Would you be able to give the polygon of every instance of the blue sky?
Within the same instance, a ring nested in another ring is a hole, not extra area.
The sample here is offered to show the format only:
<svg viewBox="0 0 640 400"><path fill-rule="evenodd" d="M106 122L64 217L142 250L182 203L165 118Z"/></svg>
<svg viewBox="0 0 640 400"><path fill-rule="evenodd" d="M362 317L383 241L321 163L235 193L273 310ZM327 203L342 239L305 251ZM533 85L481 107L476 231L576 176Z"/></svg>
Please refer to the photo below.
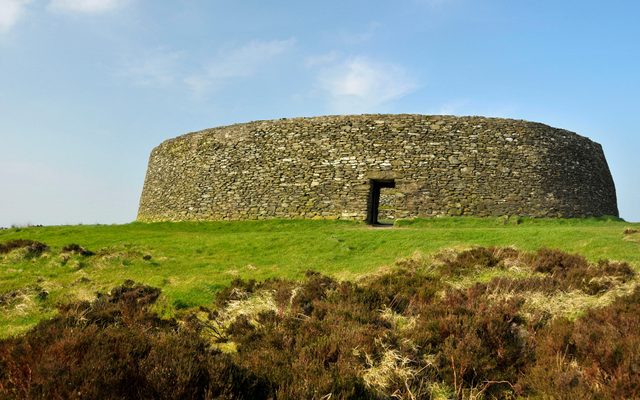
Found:
<svg viewBox="0 0 640 400"><path fill-rule="evenodd" d="M231 0L0 0L0 226L28 224L122 223L134 220L150 150L163 140L187 132L230 123L286 117L355 113L412 113L497 116L537 121L578 132L602 144L616 183L621 217L640 222L640 180L638 176L640 99L640 1L398 0L394 1L326 0L320 2Z"/></svg>

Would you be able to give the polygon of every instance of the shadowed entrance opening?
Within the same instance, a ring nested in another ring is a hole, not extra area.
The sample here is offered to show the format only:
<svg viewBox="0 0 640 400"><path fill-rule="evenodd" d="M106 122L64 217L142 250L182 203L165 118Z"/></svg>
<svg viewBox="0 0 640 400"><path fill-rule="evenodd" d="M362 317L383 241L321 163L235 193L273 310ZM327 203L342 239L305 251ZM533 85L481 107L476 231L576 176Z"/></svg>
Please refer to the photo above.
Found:
<svg viewBox="0 0 640 400"><path fill-rule="evenodd" d="M370 187L368 200L367 213L366 223L372 225L390 225L388 224L381 224L378 219L380 202L380 193L382 188L395 188L395 181L392 179L379 180L377 179L371 179L370 182Z"/></svg>

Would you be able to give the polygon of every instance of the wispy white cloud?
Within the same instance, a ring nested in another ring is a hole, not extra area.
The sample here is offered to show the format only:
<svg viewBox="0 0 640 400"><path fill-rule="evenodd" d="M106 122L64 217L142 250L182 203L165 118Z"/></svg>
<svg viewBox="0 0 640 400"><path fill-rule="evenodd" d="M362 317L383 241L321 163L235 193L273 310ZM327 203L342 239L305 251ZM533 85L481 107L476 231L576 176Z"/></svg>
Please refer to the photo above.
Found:
<svg viewBox="0 0 640 400"><path fill-rule="evenodd" d="M295 45L296 41L293 37L285 40L261 41L253 41L240 47L221 52L217 58L207 64L200 72L190 75L183 80L196 94L202 94L208 91L216 88L220 85L233 79L253 76L266 63L288 51Z"/></svg>
<svg viewBox="0 0 640 400"><path fill-rule="evenodd" d="M89 14L98 14L108 12L119 8L129 3L132 0L50 0L48 9L59 12L67 12ZM10 31L24 16L27 6L34 0L0 0L0 34Z"/></svg>
<svg viewBox="0 0 640 400"><path fill-rule="evenodd" d="M335 111L343 113L356 112L371 112L380 106L402 97L414 91L418 86L416 81L407 70L396 64L381 62L364 57L356 57L323 68L319 73L317 80L318 87L328 96L329 106Z"/></svg>
<svg viewBox="0 0 640 400"><path fill-rule="evenodd" d="M57 11L88 14L98 14L112 11L126 5L130 0L51 0L49 7L52 10Z"/></svg>
<svg viewBox="0 0 640 400"><path fill-rule="evenodd" d="M24 14L25 9L27 5L32 1L30 0L0 0L0 33L7 32L13 28L17 22L21 19Z"/></svg>

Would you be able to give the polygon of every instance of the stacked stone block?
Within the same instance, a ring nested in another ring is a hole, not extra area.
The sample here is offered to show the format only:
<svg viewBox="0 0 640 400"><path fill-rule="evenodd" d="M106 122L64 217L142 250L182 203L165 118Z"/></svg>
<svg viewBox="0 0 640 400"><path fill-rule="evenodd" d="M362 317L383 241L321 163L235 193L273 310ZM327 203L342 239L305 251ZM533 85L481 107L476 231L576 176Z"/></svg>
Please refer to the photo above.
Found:
<svg viewBox="0 0 640 400"><path fill-rule="evenodd" d="M614 184L601 145L572 132L526 121L494 118L414 115L360 115L356 116L333 116L260 121L215 128L188 134L166 141L152 151L140 203L138 221L227 220L277 218L336 218L364 220L367 210L367 200L371 179L394 179L397 188L385 191L382 200L381 218L431 217L445 215L563 217L618 215Z"/></svg>

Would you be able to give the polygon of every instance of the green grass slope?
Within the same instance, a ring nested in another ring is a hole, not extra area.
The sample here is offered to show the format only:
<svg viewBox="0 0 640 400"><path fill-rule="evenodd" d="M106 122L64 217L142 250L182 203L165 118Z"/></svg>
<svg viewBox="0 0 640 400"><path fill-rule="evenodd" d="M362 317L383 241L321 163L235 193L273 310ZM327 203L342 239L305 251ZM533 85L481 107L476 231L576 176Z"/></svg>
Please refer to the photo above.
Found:
<svg viewBox="0 0 640 400"><path fill-rule="evenodd" d="M640 225L609 218L595 219L437 218L428 220L398 221L394 228L372 228L361 223L341 221L290 221L196 222L112 225L15 228L0 231L0 244L16 239L29 239L46 243L51 248L38 257L31 257L20 249L0 255L0 337L12 336L23 332L40 320L54 315L56 304L95 298L96 291L106 291L128 279L162 289L163 295L157 306L162 313L171 315L177 311L211 303L214 294L236 278L263 280L270 277L299 279L310 269L341 279L354 279L393 264L398 259L420 253L427 257L445 248L467 248L475 246L511 246L528 252L545 246L583 255L592 262L602 259L625 261L640 270L640 232ZM90 257L62 251L63 247L75 243L96 253Z"/></svg>

